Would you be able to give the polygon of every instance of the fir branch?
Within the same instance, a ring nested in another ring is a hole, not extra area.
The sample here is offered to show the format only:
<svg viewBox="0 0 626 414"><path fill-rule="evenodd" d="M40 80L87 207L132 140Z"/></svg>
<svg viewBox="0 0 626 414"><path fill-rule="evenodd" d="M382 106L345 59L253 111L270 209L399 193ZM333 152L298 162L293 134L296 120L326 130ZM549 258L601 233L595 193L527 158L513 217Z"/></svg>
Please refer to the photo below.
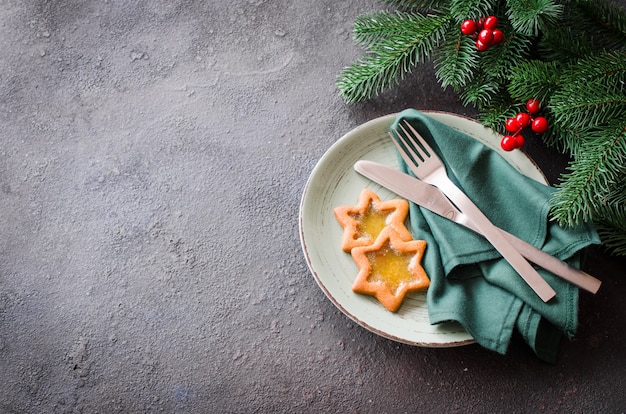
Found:
<svg viewBox="0 0 626 414"><path fill-rule="evenodd" d="M605 247L617 255L626 256L626 204L614 204L605 206L594 221L595 226L602 243Z"/></svg>
<svg viewBox="0 0 626 414"><path fill-rule="evenodd" d="M505 41L496 47L489 48L489 50L480 53L480 70L492 79L496 79L500 83L505 84L510 76L512 70L515 65L511 62L519 62L527 60L531 45L531 39L527 36L514 32L503 23L502 27L505 32Z"/></svg>
<svg viewBox="0 0 626 414"><path fill-rule="evenodd" d="M356 43L366 47L372 46L396 33L408 32L409 28L417 26L425 19L422 15L409 13L398 12L394 13L384 12L375 12L377 13L366 14L358 16L355 20L354 27L354 39Z"/></svg>
<svg viewBox="0 0 626 414"><path fill-rule="evenodd" d="M505 96L509 97L505 87L511 67L510 62L520 60L527 54L530 47L530 39L526 36L510 32L506 35L503 43L486 51L478 53L472 43L466 41L469 49L467 53L471 56L477 56L474 60L478 62L478 68L470 67L460 68L459 70L470 69L471 74L467 73L463 81L455 84L451 82L449 83L460 96L465 105L474 105L481 111L485 110L498 97ZM438 75L450 68L443 66L451 61L438 60Z"/></svg>
<svg viewBox="0 0 626 414"><path fill-rule="evenodd" d="M608 250L617 255L626 256L626 176L622 183L617 185L610 197L609 201L598 210L596 212L594 218L594 222L602 243Z"/></svg>
<svg viewBox="0 0 626 414"><path fill-rule="evenodd" d="M623 118L626 113L626 94L613 90L598 82L579 82L571 83L555 92L550 99L550 106L555 122L566 125L575 130L608 124L611 120Z"/></svg>
<svg viewBox="0 0 626 414"><path fill-rule="evenodd" d="M624 83L626 79L626 52L601 52L597 54L592 54L564 65L534 61L516 68L509 88L514 98L524 101L533 95L550 105L543 108L554 121L548 133L543 136L544 142L570 154L576 154L584 143L585 131L595 125L603 125L615 119L624 119L624 100L626 96L624 89ZM602 105L598 100L602 98L606 100L610 95L614 96L613 102L605 101ZM547 82L542 88L541 81Z"/></svg>
<svg viewBox="0 0 626 414"><path fill-rule="evenodd" d="M530 98L536 98L543 102L545 107L551 96L558 87L560 70L558 62L544 62L536 60L527 60L521 62L511 69L511 73L509 78L508 91L513 99L519 101L525 101Z"/></svg>
<svg viewBox="0 0 626 414"><path fill-rule="evenodd" d="M400 80L418 64L424 62L429 59L435 46L439 44L444 34L450 20L449 15L425 17L414 13L402 13L393 15L389 14L386 21L390 22L386 31L381 25L376 32L376 41L371 44L367 54L342 71L337 81L340 93L346 102L353 103L368 99L381 92L391 84ZM373 19L380 20L380 13L370 15ZM373 22L372 27L378 27Z"/></svg>
<svg viewBox="0 0 626 414"><path fill-rule="evenodd" d="M515 30L530 36L537 36L541 31L546 30L556 25L564 10L563 6L552 0L507 0L506 2L508 7L507 14L511 23Z"/></svg>
<svg viewBox="0 0 626 414"><path fill-rule="evenodd" d="M531 45L531 39L527 36L514 32L508 23L504 20L500 26L505 33L505 41L496 47L491 48L487 51L480 54L481 58L479 64L481 73L487 78L496 82L500 85L496 93L492 95L490 103L479 108L479 118L484 125L501 132L505 132L504 126L506 119L514 116L524 109L524 104L512 99L506 87L510 80L512 71L516 66L510 62L521 62L527 60Z"/></svg>
<svg viewBox="0 0 626 414"><path fill-rule="evenodd" d="M603 198L603 204L598 207L597 212L598 216L604 215L604 207L609 206L621 206L622 208L626 208L626 176L622 176L620 180L614 183L611 188L607 189Z"/></svg>
<svg viewBox="0 0 626 414"><path fill-rule="evenodd" d="M551 201L553 214L560 224L569 226L592 219L597 211L607 204L608 197L612 191L625 183L626 171L626 123L624 119L620 119L608 127L587 132L585 142L581 145L579 153L575 155L575 160L568 168L568 172L562 175L562 181L556 186L559 190L554 195Z"/></svg>
<svg viewBox="0 0 626 414"><path fill-rule="evenodd" d="M582 143L581 136L582 135L580 130L575 130L566 125L564 125L554 122L552 122L548 131L542 135L542 141L547 145L556 148L567 155L572 156L578 152ZM547 117L550 117L549 113Z"/></svg>
<svg viewBox="0 0 626 414"><path fill-rule="evenodd" d="M476 107L480 110L488 106L495 96L502 92L499 83L492 79L486 79L481 77L473 80L467 84L461 89L454 89L459 94L464 106L472 105Z"/></svg>
<svg viewBox="0 0 626 414"><path fill-rule="evenodd" d="M567 62L571 60L587 56L594 51L594 47L579 34L572 31L571 26L575 23L561 25L554 29L543 33L539 40L537 49L543 61Z"/></svg>
<svg viewBox="0 0 626 414"><path fill-rule="evenodd" d="M507 93L503 93L493 98L489 106L482 109L479 113L478 117L480 122L487 127L504 134L506 130L504 126L507 119L515 116L524 109L524 104L514 104Z"/></svg>
<svg viewBox="0 0 626 414"><path fill-rule="evenodd" d="M563 73L563 83L569 83L594 82L599 81L608 87L623 91L626 80L626 51L602 51L598 53L589 53L582 58L578 59L574 62L567 65Z"/></svg>
<svg viewBox="0 0 626 414"><path fill-rule="evenodd" d="M466 19L472 19L476 20L482 17L489 15L495 8L497 1L495 0L450 0L449 3L450 4L449 9L450 13L455 20L459 23Z"/></svg>
<svg viewBox="0 0 626 414"><path fill-rule="evenodd" d="M589 39L595 49L606 49L610 50L621 49L623 50L626 46L626 12L621 8L613 4L601 2L594 0L577 0L573 2L571 13L577 24L572 27L576 35Z"/></svg>
<svg viewBox="0 0 626 414"><path fill-rule="evenodd" d="M478 58L475 43L470 37L459 34L455 36L449 36L440 48L434 60L436 72L436 76L444 89L450 86L456 90L460 89L474 78L478 64Z"/></svg>

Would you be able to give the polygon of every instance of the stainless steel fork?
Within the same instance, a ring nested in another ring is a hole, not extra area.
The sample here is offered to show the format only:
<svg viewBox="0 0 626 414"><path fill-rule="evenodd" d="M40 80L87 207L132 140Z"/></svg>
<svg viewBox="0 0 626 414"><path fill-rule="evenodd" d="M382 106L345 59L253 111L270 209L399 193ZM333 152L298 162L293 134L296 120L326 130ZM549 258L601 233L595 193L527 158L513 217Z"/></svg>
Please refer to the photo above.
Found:
<svg viewBox="0 0 626 414"><path fill-rule="evenodd" d="M445 166L436 154L421 136L409 123L399 124L401 134L397 129L389 133L396 148L409 167L417 177L427 183L437 187L467 216L494 247L520 275L530 287L543 301L547 302L557 294L552 288L506 239L498 229L473 202L470 198L451 181L446 172Z"/></svg>

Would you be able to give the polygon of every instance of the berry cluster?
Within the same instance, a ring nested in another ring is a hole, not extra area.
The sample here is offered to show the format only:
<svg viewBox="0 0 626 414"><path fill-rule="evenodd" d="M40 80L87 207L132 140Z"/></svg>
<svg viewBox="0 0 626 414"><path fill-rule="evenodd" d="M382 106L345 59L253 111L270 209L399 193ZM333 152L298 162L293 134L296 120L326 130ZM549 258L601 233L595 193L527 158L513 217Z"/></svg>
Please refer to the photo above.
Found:
<svg viewBox="0 0 626 414"><path fill-rule="evenodd" d="M477 33L476 40L476 46L479 51L484 51L493 45L496 45L500 43L505 39L502 31L496 28L499 20L494 16L488 16L488 17L480 19L476 21L469 19L462 22L461 27L461 31L464 35L473 36Z"/></svg>
<svg viewBox="0 0 626 414"><path fill-rule="evenodd" d="M540 111L541 107L540 101L536 99L529 99L526 104L526 109L530 114L522 112L518 113L515 117L508 118L505 124L506 130L513 134L504 136L501 141L501 148L506 151L511 151L517 148L521 148L524 144L524 137L520 134L523 129L529 126L536 133L543 133L547 131L549 127L548 119L540 116L532 117Z"/></svg>

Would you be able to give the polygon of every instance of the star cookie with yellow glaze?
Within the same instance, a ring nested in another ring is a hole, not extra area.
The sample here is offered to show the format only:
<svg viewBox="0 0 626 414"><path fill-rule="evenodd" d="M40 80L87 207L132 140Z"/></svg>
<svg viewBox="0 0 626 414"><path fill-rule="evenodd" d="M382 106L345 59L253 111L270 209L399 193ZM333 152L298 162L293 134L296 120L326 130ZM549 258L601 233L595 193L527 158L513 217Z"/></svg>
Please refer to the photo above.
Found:
<svg viewBox="0 0 626 414"><path fill-rule="evenodd" d="M422 259L426 246L426 240L416 240L404 241L392 228L386 228L381 233L373 245L354 248L351 253L353 258L359 269L359 272L352 286L354 292L373 296L386 308L392 312L397 311L402 303L407 293L417 291L426 290L430 284L429 279L421 264Z"/></svg>
<svg viewBox="0 0 626 414"><path fill-rule="evenodd" d="M394 229L402 240L412 240L411 235L404 223L408 214L409 206L408 201L401 199L397 199L386 201L381 201L378 195L369 189L362 189L356 206L339 206L334 209L334 215L344 229L341 243L341 247L344 252L349 252L355 247L371 245L386 226Z"/></svg>

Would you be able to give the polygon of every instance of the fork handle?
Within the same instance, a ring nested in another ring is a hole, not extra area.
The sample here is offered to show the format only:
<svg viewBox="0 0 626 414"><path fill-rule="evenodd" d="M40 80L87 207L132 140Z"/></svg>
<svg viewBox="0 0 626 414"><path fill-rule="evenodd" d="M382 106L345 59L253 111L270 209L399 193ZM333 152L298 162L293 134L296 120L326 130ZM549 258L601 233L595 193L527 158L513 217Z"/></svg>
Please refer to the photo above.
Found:
<svg viewBox="0 0 626 414"><path fill-rule="evenodd" d="M429 177L429 183L436 186L465 214L466 214L483 235L494 247L509 263L518 273L535 293L546 303L557 294L554 290L516 249L511 244L499 228L497 228L471 200L468 196L457 187L448 177L445 173L445 170L440 170L444 173L437 174L433 177Z"/></svg>
<svg viewBox="0 0 626 414"><path fill-rule="evenodd" d="M587 273L557 258L546 253L540 249L505 231L500 229L503 235L518 252L524 257L547 270L579 287L584 289L591 293L595 294L599 289L602 282L598 279Z"/></svg>
<svg viewBox="0 0 626 414"><path fill-rule="evenodd" d="M529 243L502 229L499 229L508 242L525 258L531 262L536 264L569 282L591 293L596 294L602 283L599 279L551 255ZM473 222L468 218L466 214L460 213L454 217L454 221L469 228L477 233L482 234Z"/></svg>

